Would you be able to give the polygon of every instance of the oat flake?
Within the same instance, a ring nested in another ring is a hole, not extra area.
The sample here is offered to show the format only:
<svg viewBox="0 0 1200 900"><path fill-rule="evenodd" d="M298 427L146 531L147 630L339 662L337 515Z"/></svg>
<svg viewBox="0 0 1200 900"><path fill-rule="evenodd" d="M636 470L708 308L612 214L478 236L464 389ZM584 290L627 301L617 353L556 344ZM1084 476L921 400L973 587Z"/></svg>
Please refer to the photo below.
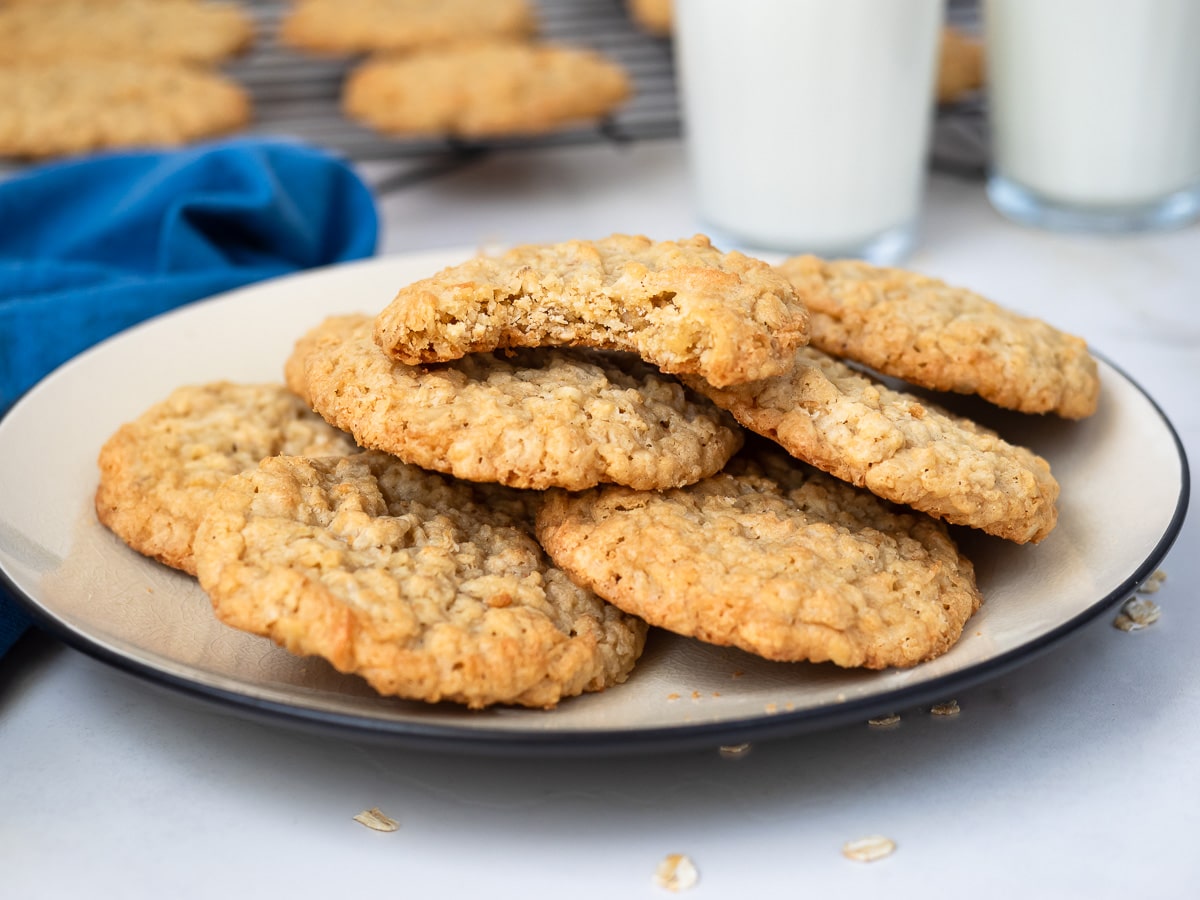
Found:
<svg viewBox="0 0 1200 900"><path fill-rule="evenodd" d="M1121 610L1112 623L1115 627L1126 632L1141 630L1155 623L1160 618L1161 610L1157 604L1145 597L1135 596L1126 601Z"/></svg>
<svg viewBox="0 0 1200 900"><path fill-rule="evenodd" d="M689 889L699 881L699 873L691 859L686 854L668 854L659 864L656 870L654 880L657 885L669 891L676 892Z"/></svg>
<svg viewBox="0 0 1200 900"><path fill-rule="evenodd" d="M901 717L897 714L889 714L884 716L873 718L868 720L868 726L875 728L888 728L897 725L901 721Z"/></svg>
<svg viewBox="0 0 1200 900"><path fill-rule="evenodd" d="M1157 592L1166 579L1166 575L1164 571L1160 569L1152 573L1141 586L1136 589L1136 592L1140 594L1152 594Z"/></svg>
<svg viewBox="0 0 1200 900"><path fill-rule="evenodd" d="M862 862L872 862L883 858L893 853L896 848L895 842L885 836L874 835L852 841L846 842L842 847L842 854L849 859Z"/></svg>
<svg viewBox="0 0 1200 900"><path fill-rule="evenodd" d="M930 713L935 716L941 716L946 717L957 716L961 711L957 700L950 700L933 705L930 709Z"/></svg>
<svg viewBox="0 0 1200 900"><path fill-rule="evenodd" d="M739 759L745 757L751 750L751 743L740 743L733 745L724 745L719 748L719 754L722 758L733 759Z"/></svg>
<svg viewBox="0 0 1200 900"><path fill-rule="evenodd" d="M399 826L398 822L385 814L376 807L363 811L353 817L357 821L371 829L384 832L392 832L397 830Z"/></svg>

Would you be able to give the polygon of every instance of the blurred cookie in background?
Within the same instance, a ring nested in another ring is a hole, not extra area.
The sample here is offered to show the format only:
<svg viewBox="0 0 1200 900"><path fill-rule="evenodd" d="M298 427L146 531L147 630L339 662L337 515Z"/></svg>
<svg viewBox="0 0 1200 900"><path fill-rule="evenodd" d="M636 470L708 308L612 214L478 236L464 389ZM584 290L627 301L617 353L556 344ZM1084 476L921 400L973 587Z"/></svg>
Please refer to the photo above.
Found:
<svg viewBox="0 0 1200 900"><path fill-rule="evenodd" d="M650 34L661 37L666 37L670 35L673 27L673 0L627 0L630 16L639 27Z"/></svg>
<svg viewBox="0 0 1200 900"><path fill-rule="evenodd" d="M83 59L0 66L0 93L6 100L0 107L0 155L35 158L74 154L119 147L173 146L239 129L251 119L251 103L243 88L221 74L174 63Z"/></svg>
<svg viewBox="0 0 1200 900"><path fill-rule="evenodd" d="M936 86L936 94L939 105L958 102L983 87L985 79L984 62L984 50L982 41L952 26L945 26L942 31Z"/></svg>
<svg viewBox="0 0 1200 900"><path fill-rule="evenodd" d="M29 61L51 62L76 61L84 59L143 59L214 64L229 58L246 49L254 39L253 22L241 6L231 3L190 0L41 0L0 6L0 66Z"/></svg>
<svg viewBox="0 0 1200 900"><path fill-rule="evenodd" d="M601 119L633 94L632 81L623 68L594 51L561 46L508 43L467 43L395 57L382 56L366 61L351 73L343 89L342 104L346 116L382 133L397 135L445 135L476 137L543 133L577 122Z"/></svg>
<svg viewBox="0 0 1200 900"><path fill-rule="evenodd" d="M289 47L324 54L356 54L380 51L405 51L478 39L521 39L532 35L537 29L536 13L528 0L298 0L280 24L280 41Z"/></svg>

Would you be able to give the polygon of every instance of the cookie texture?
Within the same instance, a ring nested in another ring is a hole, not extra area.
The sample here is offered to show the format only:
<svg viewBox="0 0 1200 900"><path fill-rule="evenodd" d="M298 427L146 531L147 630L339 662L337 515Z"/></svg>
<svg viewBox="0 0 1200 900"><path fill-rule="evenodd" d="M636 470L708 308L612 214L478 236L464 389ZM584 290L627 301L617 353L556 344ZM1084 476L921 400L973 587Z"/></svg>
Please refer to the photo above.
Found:
<svg viewBox="0 0 1200 900"><path fill-rule="evenodd" d="M409 51L479 39L519 39L531 35L537 28L536 13L528 0L296 0L280 23L280 40L291 47L325 54L351 54L381 51Z"/></svg>
<svg viewBox="0 0 1200 900"><path fill-rule="evenodd" d="M694 378L686 379L689 385L732 412L742 425L781 444L789 453L837 477L893 502L904 504L955 524L969 526L1018 543L1037 542L1047 536L1056 524L1059 487L1046 461L1028 449L1010 444L991 431L963 417L950 414L907 393L894 390L812 347L797 350L796 366L789 375L719 390Z"/></svg>
<svg viewBox="0 0 1200 900"><path fill-rule="evenodd" d="M174 146L239 129L250 120L251 103L244 89L220 74L174 64L81 59L50 63L22 63L0 66L0 93L6 100L0 107L0 154L33 158L82 153L109 148Z"/></svg>
<svg viewBox="0 0 1200 900"><path fill-rule="evenodd" d="M741 431L730 416L631 355L581 350L526 350L513 353L473 354L450 363L415 367L394 361L374 343L372 317L363 315L332 317L300 339L286 366L286 382L332 424L351 433L361 446L386 451L410 463L474 481L499 482L513 487L542 489L555 486L577 491L607 481L647 489L682 486L718 472L741 445Z"/></svg>
<svg viewBox="0 0 1200 900"><path fill-rule="evenodd" d="M570 47L520 43L468 43L430 49L396 57L371 59L359 65L350 75L343 89L342 106L346 116L382 133L400 135L449 135L472 138L544 133L570 125L595 120L609 114L632 94L632 82L622 67L594 51Z"/></svg>
<svg viewBox="0 0 1200 900"><path fill-rule="evenodd" d="M737 253L721 253L702 234L686 240L656 242L641 236L614 235L601 240L517 247L498 257L478 257L403 288L376 319L376 340L389 354L410 365L454 359L469 353L519 346L583 346L630 351L670 373L699 375L719 386L782 374L794 364L793 350L807 341L807 313L786 278L764 263Z"/></svg>
<svg viewBox="0 0 1200 900"><path fill-rule="evenodd" d="M876 267L859 261L825 261L809 255L790 258L779 265L811 312L811 345L836 356L852 359L881 372L930 389L976 394L997 405L1026 413L1054 413L1073 420L1091 415L1098 407L1099 373L1084 341L1036 319L1020 316L967 289L951 286L940 280L900 269Z"/></svg>
<svg viewBox="0 0 1200 900"><path fill-rule="evenodd" d="M344 455L358 450L351 439L325 422L282 385L217 383L179 388L110 437L99 453L100 482L94 499L98 519L136 551L194 575L196 571L192 548L198 522L212 501L214 492L226 479L254 467L265 457L282 454Z"/></svg>
<svg viewBox="0 0 1200 900"><path fill-rule="evenodd" d="M224 484L195 539L198 574L219 618L231 626L269 637L294 654L322 656L341 672L360 675L382 694L432 702L447 700L477 708L499 703L551 708L562 698L606 687L626 679L644 645L646 624L615 609L575 584L549 561L533 537L529 504L537 500L495 485L471 485L431 473L374 450L348 457L315 459L276 457Z"/></svg>
<svg viewBox="0 0 1200 900"><path fill-rule="evenodd" d="M900 512L874 496L779 455L753 462L738 457L723 473L688 487L664 492L639 492L619 487L598 488L579 494L551 491L537 518L538 537L555 562L606 599L658 627L720 645L731 645L772 660L830 662L846 667L910 666L946 652L960 636L964 624L981 602L971 563L960 554L942 524L924 515Z"/></svg>
<svg viewBox="0 0 1200 900"><path fill-rule="evenodd" d="M187 0L45 0L0 7L0 60L7 64L24 61L78 62L84 59L151 60L196 63L218 63L245 49L254 40L253 21L238 4Z"/></svg>

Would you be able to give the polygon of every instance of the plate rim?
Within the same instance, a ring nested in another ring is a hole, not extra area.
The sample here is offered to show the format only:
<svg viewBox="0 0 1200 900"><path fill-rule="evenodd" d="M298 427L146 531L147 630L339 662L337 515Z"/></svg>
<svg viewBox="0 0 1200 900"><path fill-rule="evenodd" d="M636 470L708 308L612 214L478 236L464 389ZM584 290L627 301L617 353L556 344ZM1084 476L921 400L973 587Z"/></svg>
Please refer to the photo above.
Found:
<svg viewBox="0 0 1200 900"><path fill-rule="evenodd" d="M150 685L241 716L349 739L381 741L414 749L475 755L544 757L611 756L683 751L794 736L863 721L884 712L944 699L949 692L970 688L1034 660L1128 597L1151 575L1179 537L1189 509L1191 476L1185 446L1169 417L1141 384L1103 354L1091 350L1146 401L1171 437L1179 467L1179 491L1170 519L1150 552L1123 582L1066 621L1013 648L928 681L830 705L763 713L739 720L591 731L574 729L510 729L499 723L484 732L454 724L379 719L302 706L249 694L186 677L118 652L58 617L18 587L6 571L0 567L0 583L41 628L78 651ZM219 301L267 284L355 267L370 268L386 261L410 263L423 258L434 260L470 250L449 248L355 261L251 284L178 307L126 328L56 367L20 397L0 419L0 427L13 410L35 400L41 388L110 342L167 317L186 315L189 309Z"/></svg>

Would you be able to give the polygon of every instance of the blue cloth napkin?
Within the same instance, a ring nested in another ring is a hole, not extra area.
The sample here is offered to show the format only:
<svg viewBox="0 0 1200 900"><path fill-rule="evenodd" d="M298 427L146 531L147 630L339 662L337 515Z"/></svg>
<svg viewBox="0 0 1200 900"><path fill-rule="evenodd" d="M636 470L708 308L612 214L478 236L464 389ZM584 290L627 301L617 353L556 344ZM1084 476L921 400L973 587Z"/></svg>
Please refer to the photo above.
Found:
<svg viewBox="0 0 1200 900"><path fill-rule="evenodd" d="M237 286L307 268L369 256L376 250L378 217L372 193L347 165L325 152L288 141L239 139L176 151L109 154L37 167L0 184L0 416L43 375L94 343L155 314ZM0 584L0 652L2 656L29 622Z"/></svg>

